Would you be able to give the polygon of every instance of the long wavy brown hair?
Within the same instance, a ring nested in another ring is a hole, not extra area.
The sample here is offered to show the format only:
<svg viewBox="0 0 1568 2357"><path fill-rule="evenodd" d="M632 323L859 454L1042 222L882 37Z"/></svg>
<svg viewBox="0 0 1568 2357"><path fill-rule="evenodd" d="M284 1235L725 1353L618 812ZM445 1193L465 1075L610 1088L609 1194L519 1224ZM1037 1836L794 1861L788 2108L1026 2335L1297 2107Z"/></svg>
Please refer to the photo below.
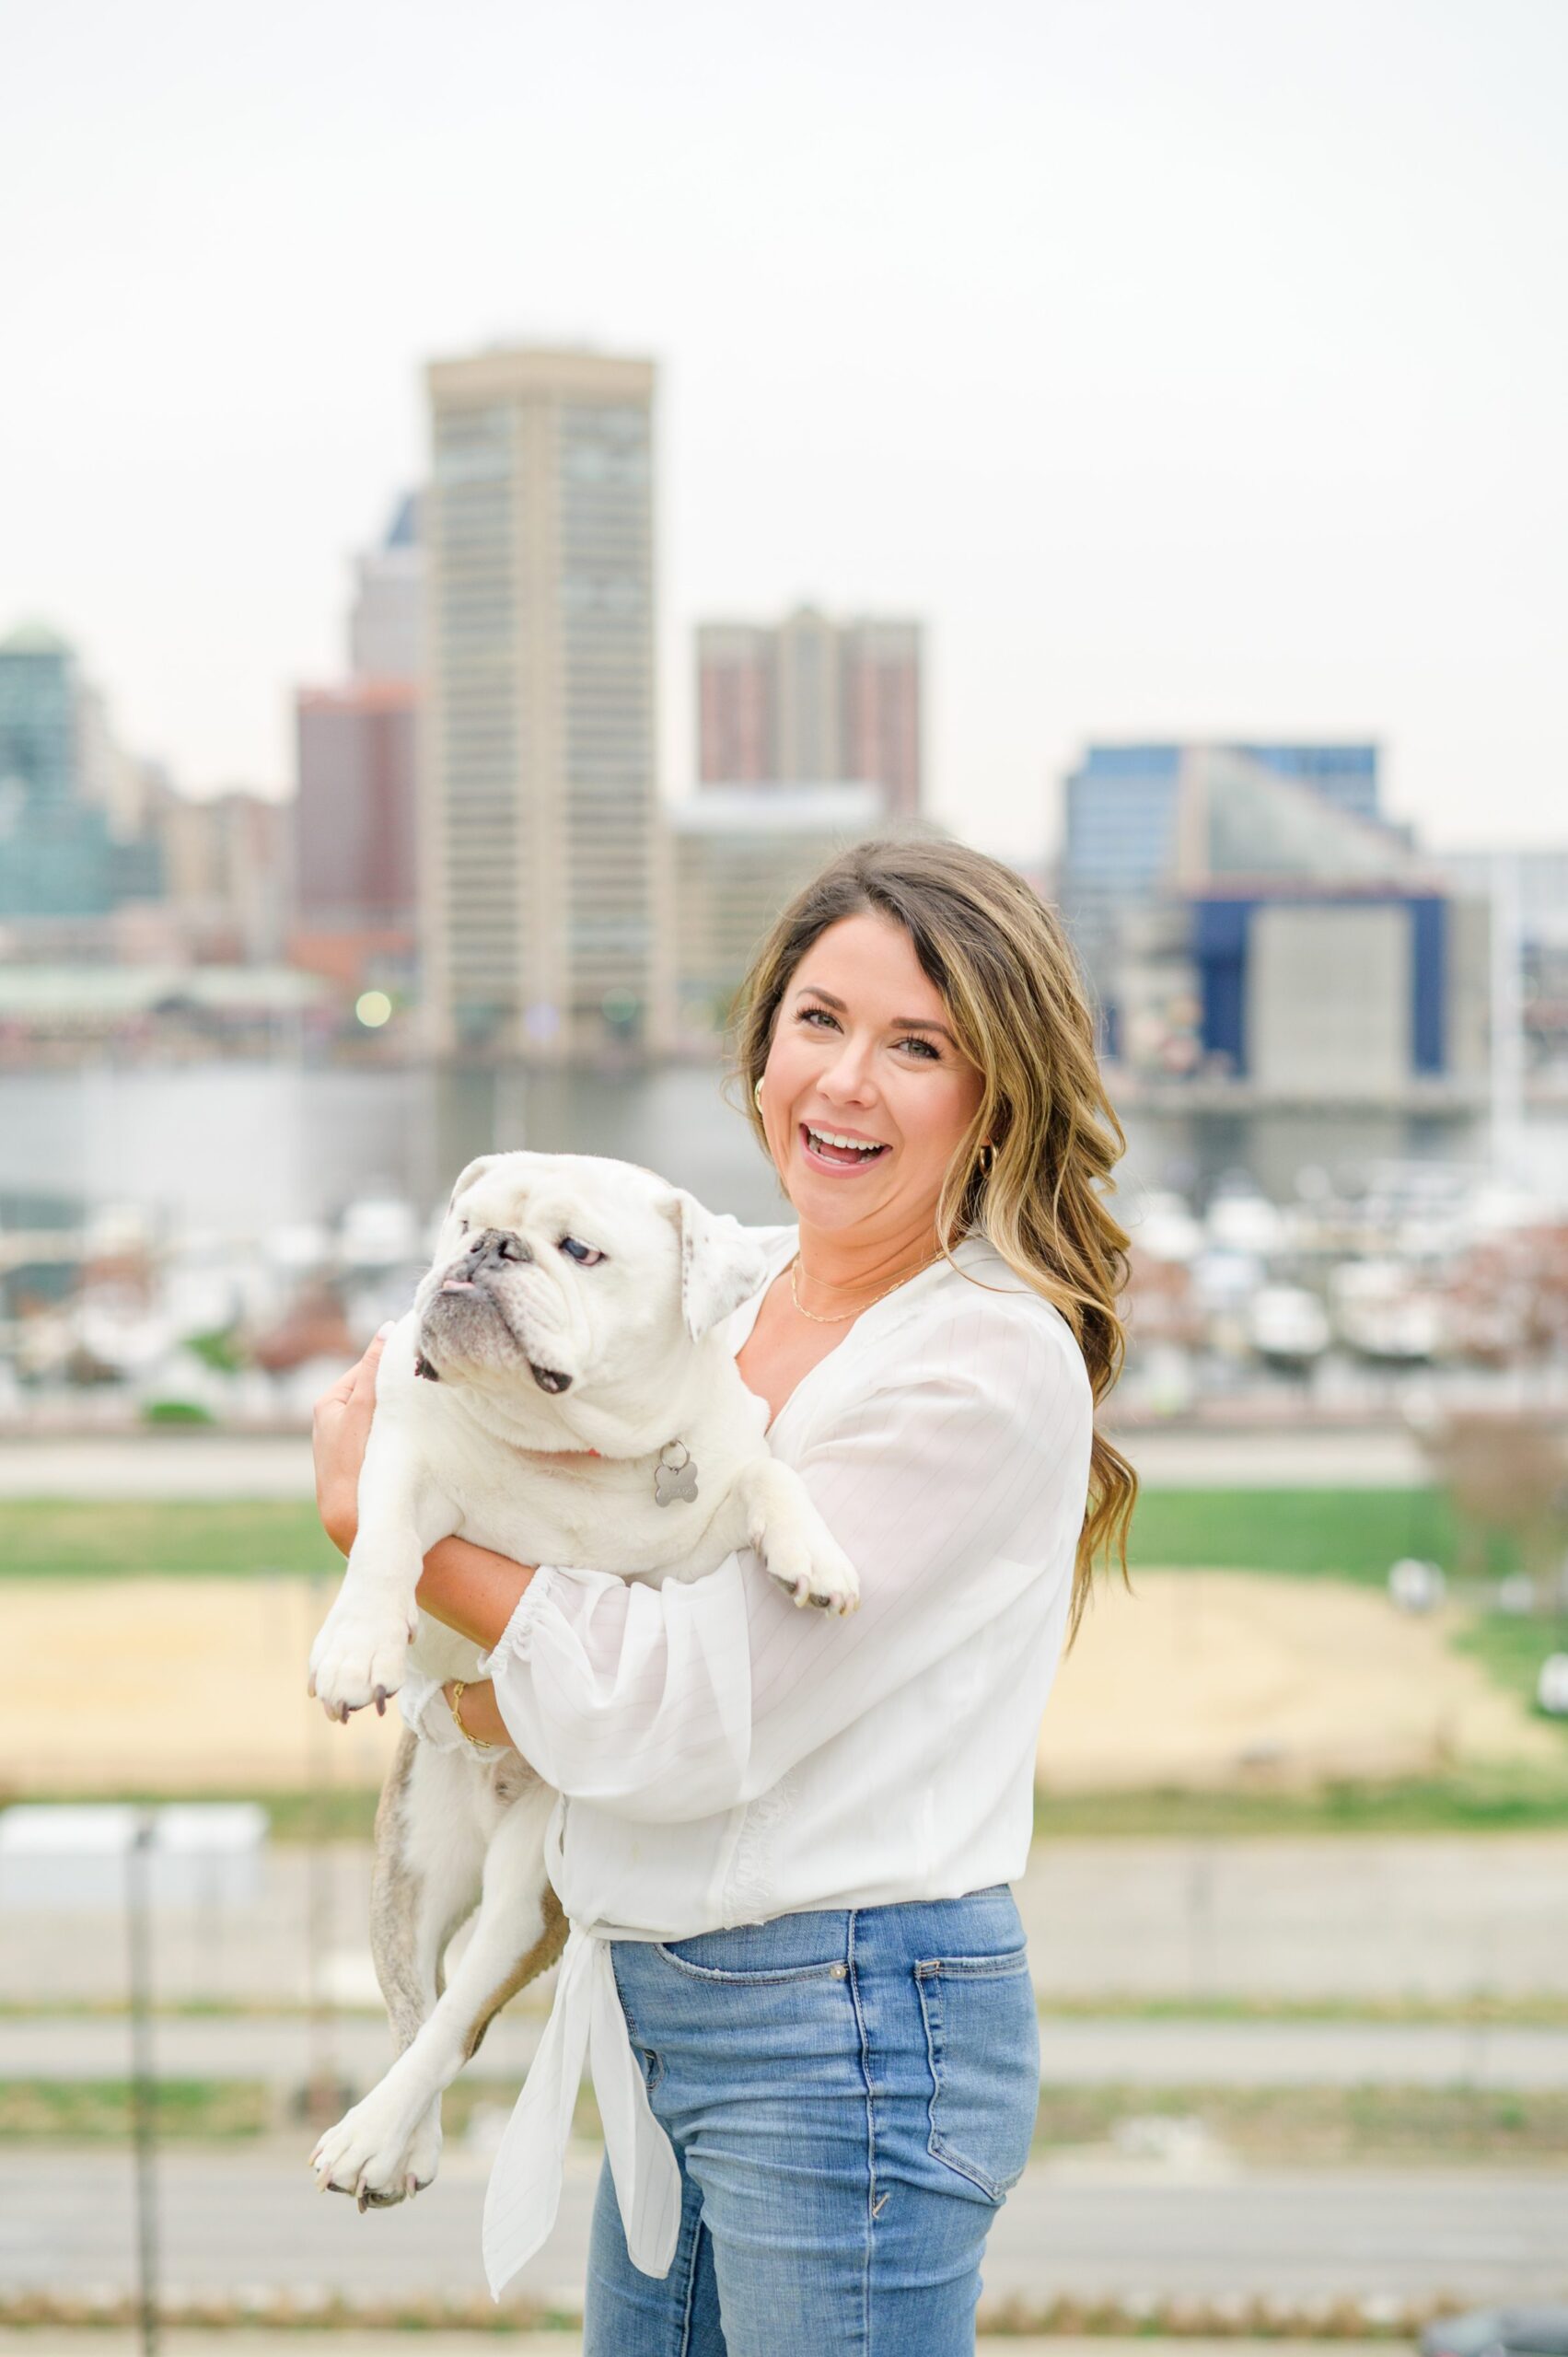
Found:
<svg viewBox="0 0 1568 2357"><path fill-rule="evenodd" d="M1056 916L1015 870L947 839L913 837L864 842L838 854L785 908L760 946L730 1011L731 1078L744 1084L744 1109L766 1152L767 1139L752 1091L765 1067L782 997L799 961L826 928L849 916L877 911L905 930L925 974L941 995L962 1051L983 1077L982 1100L945 1178L936 1210L936 1239L945 1256L970 1230L981 1230L1018 1277L1059 1309L1079 1342L1097 1404L1116 1383L1125 1351L1117 1298L1126 1280L1128 1239L1105 1201L1126 1139L1104 1090L1095 1054L1093 1023L1073 955ZM1126 1580L1126 1539L1138 1484L1131 1465L1097 1428L1068 1621L1068 1644L1076 1634L1098 1560L1115 1560ZM993 1146L989 1170L980 1167L981 1143Z"/></svg>

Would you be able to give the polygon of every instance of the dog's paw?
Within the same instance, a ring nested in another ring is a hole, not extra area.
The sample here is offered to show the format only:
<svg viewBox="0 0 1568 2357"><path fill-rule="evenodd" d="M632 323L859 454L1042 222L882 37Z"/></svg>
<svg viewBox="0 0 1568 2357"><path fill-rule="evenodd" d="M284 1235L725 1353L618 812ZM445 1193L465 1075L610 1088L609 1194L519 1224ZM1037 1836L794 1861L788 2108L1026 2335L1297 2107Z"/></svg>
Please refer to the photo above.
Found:
<svg viewBox="0 0 1568 2357"><path fill-rule="evenodd" d="M321 2137L310 2157L318 2190L338 2192L355 2198L359 2209L392 2206L424 2189L436 2175L442 2144L439 2103L433 2105L409 2131L405 2106L389 2098L384 2087L377 2087Z"/></svg>
<svg viewBox="0 0 1568 2357"><path fill-rule="evenodd" d="M399 1609L389 1614L384 1608L340 1597L318 1634L309 1657L310 1689L331 1716L346 1720L351 1711L374 1703L379 1712L402 1683L411 1632L408 1617Z"/></svg>
<svg viewBox="0 0 1568 2357"><path fill-rule="evenodd" d="M808 1537L773 1529L770 1531L764 1557L768 1573L798 1607L812 1606L842 1618L856 1610L861 1597L858 1577L852 1563L824 1528Z"/></svg>

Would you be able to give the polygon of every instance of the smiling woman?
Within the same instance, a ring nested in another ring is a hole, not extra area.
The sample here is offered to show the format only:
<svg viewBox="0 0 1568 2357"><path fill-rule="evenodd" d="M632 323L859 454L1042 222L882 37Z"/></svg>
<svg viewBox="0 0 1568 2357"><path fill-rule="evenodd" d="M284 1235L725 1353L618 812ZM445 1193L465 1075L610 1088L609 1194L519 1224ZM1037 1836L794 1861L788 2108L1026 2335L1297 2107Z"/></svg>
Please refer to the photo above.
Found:
<svg viewBox="0 0 1568 2357"><path fill-rule="evenodd" d="M854 1619L802 1618L743 1548L701 1576L649 1588L602 1562L521 1564L449 1538L425 1558L421 1606L492 1649L430 1736L512 1746L562 1797L549 1828L549 1871L572 1928L550 2025L497 2158L486 2206L485 2262L499 2292L551 2231L575 2075L590 2053L608 2142L588 2264L587 2357L719 2357L873 2345L893 2357L951 2357L971 2351L980 2260L991 2218L1026 2162L1036 2101L1039 2025L1011 1882L1028 1856L1038 1721L1100 1552L1120 1548L1135 1484L1092 1420L1120 1365L1124 1238L1104 1199L1122 1139L1096 1071L1090 1019L1056 920L1012 871L951 842L905 840L846 852L795 900L761 947L737 1011L738 1062L752 1121L798 1225L758 1233L760 1283L723 1324L724 1349L767 1409L772 1458L793 1469L859 1585ZM364 1399L322 1435L328 1488L339 1495L363 1446Z"/></svg>

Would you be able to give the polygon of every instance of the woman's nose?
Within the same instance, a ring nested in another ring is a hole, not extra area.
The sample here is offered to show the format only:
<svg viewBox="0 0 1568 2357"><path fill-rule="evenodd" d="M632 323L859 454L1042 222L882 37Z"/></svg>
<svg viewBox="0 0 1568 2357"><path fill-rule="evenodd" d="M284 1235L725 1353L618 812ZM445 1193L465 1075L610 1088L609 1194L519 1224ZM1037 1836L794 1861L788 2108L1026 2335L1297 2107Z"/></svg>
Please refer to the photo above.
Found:
<svg viewBox="0 0 1568 2357"><path fill-rule="evenodd" d="M860 1045L847 1040L838 1055L827 1068L821 1077L826 1093L862 1100L871 1087L870 1068L872 1051L869 1043Z"/></svg>

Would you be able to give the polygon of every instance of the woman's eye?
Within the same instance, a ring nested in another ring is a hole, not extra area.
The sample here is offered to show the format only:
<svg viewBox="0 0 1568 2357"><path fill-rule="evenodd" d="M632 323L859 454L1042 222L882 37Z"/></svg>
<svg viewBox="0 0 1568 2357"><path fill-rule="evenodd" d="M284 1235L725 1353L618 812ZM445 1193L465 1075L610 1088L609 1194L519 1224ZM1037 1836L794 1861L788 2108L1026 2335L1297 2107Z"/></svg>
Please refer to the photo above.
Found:
<svg viewBox="0 0 1568 2357"><path fill-rule="evenodd" d="M561 1240L560 1248L580 1265L587 1267L597 1264L604 1259L602 1251L586 1245L575 1237L567 1237Z"/></svg>
<svg viewBox="0 0 1568 2357"><path fill-rule="evenodd" d="M898 1045L916 1048L921 1051L923 1058L940 1062L940 1053L930 1041L917 1035L908 1035L900 1040Z"/></svg>
<svg viewBox="0 0 1568 2357"><path fill-rule="evenodd" d="M816 1017L831 1025L834 1018L823 1008L808 1008L801 1012L799 1018L803 1023L811 1024Z"/></svg>
<svg viewBox="0 0 1568 2357"><path fill-rule="evenodd" d="M928 1040L916 1035L908 1035L895 1043L900 1047L914 1047L920 1051L918 1060L941 1061L940 1051ZM827 1010L816 1007L809 1007L799 1012L798 1021L815 1028L818 1019L834 1028L838 1028L834 1018Z"/></svg>

